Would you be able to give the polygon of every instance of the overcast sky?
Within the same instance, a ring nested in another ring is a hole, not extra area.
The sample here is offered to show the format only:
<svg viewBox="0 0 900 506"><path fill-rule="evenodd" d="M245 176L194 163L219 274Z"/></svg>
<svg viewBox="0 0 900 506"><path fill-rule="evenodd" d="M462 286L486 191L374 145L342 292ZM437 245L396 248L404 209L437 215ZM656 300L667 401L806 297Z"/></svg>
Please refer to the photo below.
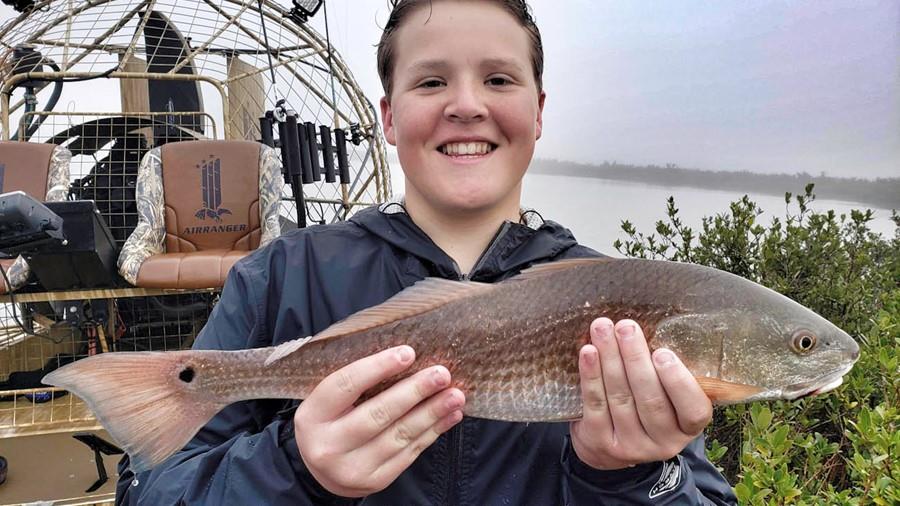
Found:
<svg viewBox="0 0 900 506"><path fill-rule="evenodd" d="M546 101L544 137L538 142L537 156L589 162L615 161L639 164L676 164L685 167L766 172L806 172L845 176L900 177L900 1L718 1L530 0L544 40ZM382 95L375 68L374 47L388 13L387 0L328 0L332 39L373 101ZM321 10L314 22L324 27Z"/></svg>
<svg viewBox="0 0 900 506"><path fill-rule="evenodd" d="M900 0L716 1L530 0L544 38L546 102L544 136L537 147L537 156L587 162L615 161L638 164L675 164L684 167L765 172L793 172L864 177L900 177ZM375 46L388 12L388 0L328 0L331 41L350 66L365 92L376 104L382 93L375 69ZM324 35L324 12L320 10L312 22ZM15 13L5 5L0 6L0 20L7 21Z"/></svg>

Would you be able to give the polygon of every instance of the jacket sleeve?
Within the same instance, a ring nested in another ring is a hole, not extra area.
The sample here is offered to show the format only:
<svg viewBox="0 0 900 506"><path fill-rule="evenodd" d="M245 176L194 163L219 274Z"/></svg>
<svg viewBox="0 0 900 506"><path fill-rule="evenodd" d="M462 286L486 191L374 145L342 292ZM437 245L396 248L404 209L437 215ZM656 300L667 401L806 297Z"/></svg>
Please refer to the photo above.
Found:
<svg viewBox="0 0 900 506"><path fill-rule="evenodd" d="M226 504L352 504L347 500L334 496L317 484L303 463L296 445L291 416L275 416L281 403L270 401L248 401L230 405L214 417L185 448L155 468L135 476L128 467L128 456L120 461L116 505ZM194 349L239 349L254 345L265 331L259 323L263 308L250 277L242 270L243 262L239 262L230 272L220 299L194 345Z"/></svg>
<svg viewBox="0 0 900 506"><path fill-rule="evenodd" d="M693 440L678 456L668 461L649 463L622 470L604 471L594 469L581 461L572 448L571 441L567 440L562 458L564 471L563 490L566 505L620 504L677 505L736 505L737 500L731 487L705 456L704 435Z"/></svg>

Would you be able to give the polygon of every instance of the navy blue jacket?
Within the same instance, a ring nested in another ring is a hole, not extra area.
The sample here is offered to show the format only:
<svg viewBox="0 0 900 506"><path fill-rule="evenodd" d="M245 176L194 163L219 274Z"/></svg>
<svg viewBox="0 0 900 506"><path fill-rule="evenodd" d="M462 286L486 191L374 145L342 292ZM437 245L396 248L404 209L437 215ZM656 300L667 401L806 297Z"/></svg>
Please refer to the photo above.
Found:
<svg viewBox="0 0 900 506"><path fill-rule="evenodd" d="M468 417L440 438L385 490L360 500L336 497L320 486L304 466L295 441L292 417L298 401L261 400L235 403L218 414L183 450L152 470L135 477L128 468L127 456L120 462L117 504L301 505L306 504L419 505L692 504L735 504L731 487L705 457L702 435L670 462L645 464L619 471L598 471L580 462L571 447L568 423L507 423ZM356 311L378 304L424 277L462 278L453 260L441 250L403 213L384 212L403 208L391 205L364 210L347 222L292 231L237 263L230 273L220 299L195 344L196 349L239 349L269 346L316 333ZM492 283L509 277L532 264L599 254L578 244L568 230L550 221L531 226L506 222L467 278Z"/></svg>

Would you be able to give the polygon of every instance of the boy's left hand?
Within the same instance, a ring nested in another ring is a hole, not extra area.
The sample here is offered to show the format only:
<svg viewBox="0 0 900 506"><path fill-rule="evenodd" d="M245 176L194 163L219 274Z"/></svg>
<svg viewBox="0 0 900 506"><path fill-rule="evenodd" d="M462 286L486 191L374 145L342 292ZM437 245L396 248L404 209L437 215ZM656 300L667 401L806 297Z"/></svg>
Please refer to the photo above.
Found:
<svg viewBox="0 0 900 506"><path fill-rule="evenodd" d="M583 462L597 469L612 470L648 462L668 460L677 454L704 430L712 418L711 402L684 364L670 350L660 349L651 354L642 331L633 320L621 320L615 324L607 318L599 318L590 325L591 341L580 350L579 364L583 406L583 419L571 423L571 438L575 452Z"/></svg>

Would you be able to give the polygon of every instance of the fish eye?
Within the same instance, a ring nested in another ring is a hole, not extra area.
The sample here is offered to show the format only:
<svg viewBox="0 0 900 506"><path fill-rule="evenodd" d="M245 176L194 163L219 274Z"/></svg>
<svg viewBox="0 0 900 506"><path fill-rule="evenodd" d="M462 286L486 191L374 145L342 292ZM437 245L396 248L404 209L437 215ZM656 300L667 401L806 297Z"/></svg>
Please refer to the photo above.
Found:
<svg viewBox="0 0 900 506"><path fill-rule="evenodd" d="M794 352L802 354L811 351L816 345L817 341L816 336L807 330L799 330L793 335L791 344Z"/></svg>

